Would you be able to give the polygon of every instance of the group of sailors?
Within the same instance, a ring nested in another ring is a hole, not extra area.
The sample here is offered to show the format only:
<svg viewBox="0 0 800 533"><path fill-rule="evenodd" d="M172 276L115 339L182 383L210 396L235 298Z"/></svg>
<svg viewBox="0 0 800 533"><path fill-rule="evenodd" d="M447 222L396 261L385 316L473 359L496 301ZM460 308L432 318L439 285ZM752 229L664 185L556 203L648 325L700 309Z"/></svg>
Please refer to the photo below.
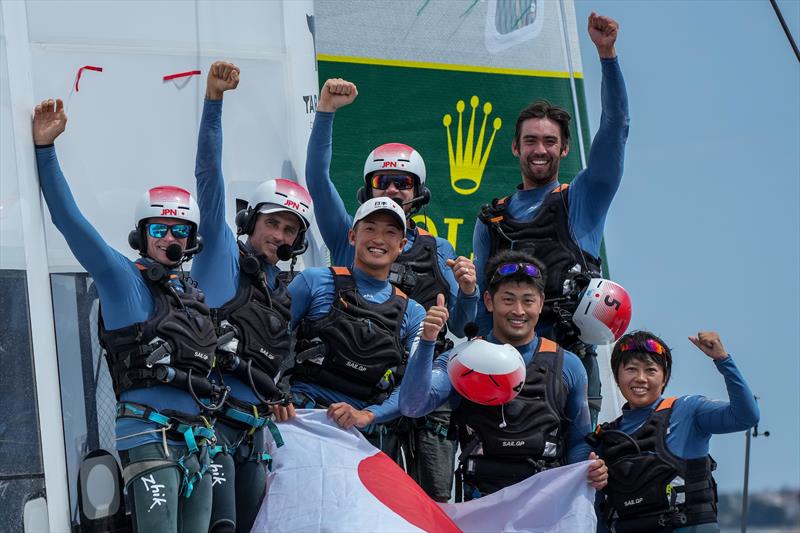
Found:
<svg viewBox="0 0 800 533"><path fill-rule="evenodd" d="M602 63L602 118L586 166L568 186L558 183L559 164L569 151L569 113L542 100L520 112L512 145L523 179L511 196L489 202L477 216L473 259L456 255L450 243L417 227L410 216L430 200L423 157L410 146L393 142L378 147L366 157L358 211L350 216L329 175L335 112L357 99L357 86L343 79L329 79L322 88L307 153L306 189L289 179L271 179L258 186L236 215L235 231L226 224L222 152L223 93L237 89L240 69L220 60L209 69L196 158L197 199L179 186L150 188L137 202L129 244L142 256L134 261L109 246L79 210L58 163L54 142L68 122L62 100L45 100L34 108L33 131L40 184L53 222L96 285L100 301L99 336L107 358L117 400L116 436L130 514L136 531L250 531L264 495L271 458L265 446L265 430L281 445L279 426L301 408L326 409L329 417L343 428L357 427L374 445L402 464L433 500L449 501L456 479L457 498L472 499L492 493L546 469L590 459L586 481L603 493L598 522L617 531L716 531L716 494L708 445L712 434L744 430L757 423L759 414L751 392L716 333L704 331L689 339L708 356L726 381L730 402L717 402L698 395L671 399L662 394L672 372L671 348L654 334L641 331L623 336L614 346L610 365L626 403L621 418L591 430L599 410L600 390L594 348L578 340L553 305L580 280L600 276L600 247L606 214L621 180L629 120L626 91L615 51L618 23L592 13L587 28ZM488 406L472 402L456 393L446 374L452 337L473 336L471 321L489 345L510 344L522 354L528 375L518 396L503 406ZM315 217L333 266L280 271L278 261L293 261L308 248L306 235ZM180 267L192 258L191 279Z"/></svg>

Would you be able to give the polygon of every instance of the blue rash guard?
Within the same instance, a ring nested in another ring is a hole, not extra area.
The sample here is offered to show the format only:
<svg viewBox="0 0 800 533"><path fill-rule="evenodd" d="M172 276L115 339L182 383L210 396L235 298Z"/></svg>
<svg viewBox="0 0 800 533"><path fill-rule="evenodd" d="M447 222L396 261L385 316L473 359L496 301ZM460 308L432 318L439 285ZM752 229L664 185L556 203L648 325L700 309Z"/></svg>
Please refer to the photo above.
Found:
<svg viewBox="0 0 800 533"><path fill-rule="evenodd" d="M578 173L570 185L568 218L570 230L581 249L599 258L606 216L622 178L624 163L624 150L629 128L628 101L623 77L617 59L602 59L602 82L601 91L602 111L600 125L591 145L587 167ZM559 184L557 179L548 185L534 189L518 190L507 200L507 212L510 217L522 221L533 220L544 200ZM481 290L485 290L485 267L491 248L491 237L487 225L478 220L475 225L473 238L474 260L477 278ZM477 321L482 335L491 328L491 315L486 311L483 301L478 302ZM540 322L536 330L541 333L552 325Z"/></svg>
<svg viewBox="0 0 800 533"><path fill-rule="evenodd" d="M407 366L399 401L399 409L402 414L409 417L417 417L424 416L447 402L456 410L461 397L453 387L447 374L448 352L443 353L434 360L433 356L434 342L421 339L417 349L412 355ZM587 378L585 370L577 356L565 350L562 380L568 391L566 414L569 421L566 438L566 453L568 464L576 463L587 459L591 450L584 441L584 437L591 428L587 399ZM535 337L530 343L515 347L522 355L526 365L531 362L539 339ZM485 340L497 344L503 344L490 333Z"/></svg>
<svg viewBox="0 0 800 533"><path fill-rule="evenodd" d="M668 450L677 456L686 459L705 457L709 452L709 442L712 435L743 431L758 424L760 414L754 395L730 356L722 360L713 362L724 378L730 402L712 400L700 395L692 395L679 397L673 405L666 441ZM663 398L661 397L648 407L632 409L626 404L623 408L622 416L618 419L619 425L618 429L628 434L633 434L645 423Z"/></svg>
<svg viewBox="0 0 800 533"><path fill-rule="evenodd" d="M330 167L332 155L332 146L333 124L335 113L317 111L307 150L306 176L307 186L315 205L315 212L322 237L331 254L331 265L352 266L355 255L354 247L349 243L347 231L342 229L352 227L352 218L347 212L344 204L330 177ZM479 291L472 295L466 295L461 292L452 270L445 262L449 259L457 259L452 245L445 239L436 237L438 268L449 286L448 304L450 315L448 325L451 332L458 336L463 336L464 325L474 320L476 315ZM417 229L406 227L407 243L403 251L409 250L413 245L417 235Z"/></svg>
<svg viewBox="0 0 800 533"><path fill-rule="evenodd" d="M201 214L199 232L204 241L204 252L194 259L191 274L206 295L206 303L212 308L219 308L234 297L238 289L240 272L239 265L240 254L235 235L227 224L225 214L225 190L222 169L222 100L205 100L199 133L195 172L198 191L198 203ZM225 374L225 384L231 387L231 397L256 405L260 402L250 386L232 375ZM259 257L262 270L266 273L268 287L273 290L276 286L276 278L280 270Z"/></svg>
<svg viewBox="0 0 800 533"><path fill-rule="evenodd" d="M323 267L306 269L295 277L288 287L291 296L292 326L295 329L303 318L318 319L328 314L331 308L335 291L334 277L330 269ZM405 376L401 387L397 387L385 401L379 405L372 405L321 385L305 382L292 383L291 392L304 394L310 397L322 399L329 403L344 402L358 409L371 411L375 415L374 423L382 423L390 421L400 416L398 405L399 392L408 380ZM402 322L400 333L401 341L408 353L413 353L417 346L425 311L415 300L409 299ZM354 267L352 273L359 294L368 301L379 303L385 302L391 297L393 288L388 281L377 279Z"/></svg>
<svg viewBox="0 0 800 533"><path fill-rule="evenodd" d="M154 310L154 303L148 286L134 262L109 246L79 210L60 167L54 147L36 148L36 155L40 185L54 224L66 240L72 252L83 267L93 278L98 291L103 321L108 330L118 329L148 320ZM169 409L192 415L199 415L199 408L189 393L166 385L157 385L153 387L129 390L122 393L120 400L144 404L158 410ZM116 421L117 450L123 451L151 442L161 442L161 435L151 431L160 427L155 424L135 419L121 418ZM170 442L177 445L186 444L178 441ZM135 434L150 431L141 435Z"/></svg>

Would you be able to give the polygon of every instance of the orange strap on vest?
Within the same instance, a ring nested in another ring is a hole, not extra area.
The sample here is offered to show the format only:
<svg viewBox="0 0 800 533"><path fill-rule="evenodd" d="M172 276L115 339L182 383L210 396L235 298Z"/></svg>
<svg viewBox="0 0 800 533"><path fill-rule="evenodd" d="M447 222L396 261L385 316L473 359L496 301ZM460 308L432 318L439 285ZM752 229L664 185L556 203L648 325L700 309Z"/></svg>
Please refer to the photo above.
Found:
<svg viewBox="0 0 800 533"><path fill-rule="evenodd" d="M538 352L556 352L558 349L558 345L554 341L542 337L539 347Z"/></svg>
<svg viewBox="0 0 800 533"><path fill-rule="evenodd" d="M672 408L673 405L677 398L675 397L669 397L665 398L661 401L656 409L656 411L658 411Z"/></svg>

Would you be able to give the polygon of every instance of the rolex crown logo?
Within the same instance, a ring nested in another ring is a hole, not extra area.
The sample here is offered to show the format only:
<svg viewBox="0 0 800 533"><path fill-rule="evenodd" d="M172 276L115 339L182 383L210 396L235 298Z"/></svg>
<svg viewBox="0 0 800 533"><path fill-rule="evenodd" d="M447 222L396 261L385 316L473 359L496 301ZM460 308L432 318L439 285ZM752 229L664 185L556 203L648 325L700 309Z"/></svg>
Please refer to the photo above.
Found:
<svg viewBox="0 0 800 533"><path fill-rule="evenodd" d="M465 143L463 141L463 112L465 108L465 101L459 100L456 105L458 113L457 138L455 152L450 128L453 119L449 113L443 116L443 124L447 131L447 135L451 183L454 190L463 195L469 195L478 190L490 153L496 133L501 127L502 121L499 117L495 117L492 123L493 130L484 151L484 140L488 118L492 110L491 102L485 102L483 106L483 118L477 140L474 140L476 110L480 101L477 96L472 96L470 100L471 112Z"/></svg>

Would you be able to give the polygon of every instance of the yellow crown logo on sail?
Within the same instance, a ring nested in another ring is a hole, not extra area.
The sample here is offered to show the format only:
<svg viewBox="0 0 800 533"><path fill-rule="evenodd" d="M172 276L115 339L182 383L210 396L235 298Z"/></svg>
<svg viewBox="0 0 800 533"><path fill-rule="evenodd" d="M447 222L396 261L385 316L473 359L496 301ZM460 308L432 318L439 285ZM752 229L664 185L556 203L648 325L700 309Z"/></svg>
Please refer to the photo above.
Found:
<svg viewBox="0 0 800 533"><path fill-rule="evenodd" d="M494 118L492 125L493 129L484 151L484 140L488 118L492 110L492 105L489 101L483 104L483 118L477 141L474 142L476 108L477 109L479 102L479 98L473 95L470 100L472 110L466 137L466 143L462 142L463 136L463 112L465 108L465 101L459 100L455 106L458 112L457 143L454 151L450 127L452 123L452 118L450 114L443 115L443 124L447 131L448 150L450 167L451 185L456 192L463 195L469 195L478 190L497 131L501 128L502 120L498 117Z"/></svg>

